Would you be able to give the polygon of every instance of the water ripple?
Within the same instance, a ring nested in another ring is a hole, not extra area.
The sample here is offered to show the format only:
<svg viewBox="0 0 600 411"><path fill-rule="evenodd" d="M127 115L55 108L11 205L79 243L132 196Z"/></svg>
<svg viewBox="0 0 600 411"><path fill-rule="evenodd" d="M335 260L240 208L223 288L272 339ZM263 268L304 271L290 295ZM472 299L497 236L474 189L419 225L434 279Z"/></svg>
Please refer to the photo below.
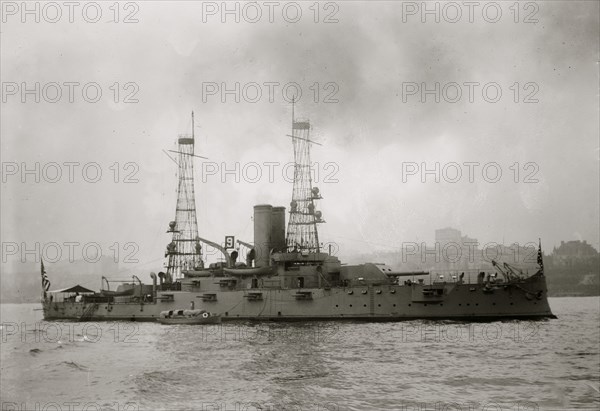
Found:
<svg viewBox="0 0 600 411"><path fill-rule="evenodd" d="M77 332L74 338L57 341L37 338L38 333L26 333L24 338L9 339L1 344L2 360L1 388L3 400L21 403L83 401L94 401L110 409L124 409L125 402L132 402L142 409L162 410L221 409L309 410L434 409L457 404L463 409L481 409L487 404L498 404L504 409L527 409L526 405L536 404L540 409L600 408L600 325L599 298L551 298L551 304L559 319L547 321L499 321L488 323L413 321L397 323L331 322L258 324L249 322L229 323L211 327L171 326L149 323L136 324L135 342L118 341L108 332L99 341ZM3 317L27 321L26 305L3 306Z"/></svg>

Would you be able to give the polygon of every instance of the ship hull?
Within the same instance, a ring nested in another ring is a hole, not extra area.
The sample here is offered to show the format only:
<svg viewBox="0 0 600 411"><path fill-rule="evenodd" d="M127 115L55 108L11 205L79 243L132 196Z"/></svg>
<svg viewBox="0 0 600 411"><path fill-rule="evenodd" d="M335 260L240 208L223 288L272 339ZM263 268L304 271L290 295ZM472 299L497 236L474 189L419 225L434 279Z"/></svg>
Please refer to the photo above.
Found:
<svg viewBox="0 0 600 411"><path fill-rule="evenodd" d="M417 284L405 285L375 285L346 288L319 288L287 289L258 288L230 291L213 291L208 300L202 291L157 292L157 303L109 303L43 302L45 320L110 321L116 320L135 321L156 321L162 311L188 306L193 302L196 308L220 314L223 321L240 320L275 321L338 320L396 321L419 319L481 320L555 318L548 304L545 277L536 275L518 283L494 285L476 284L441 283L430 285Z"/></svg>

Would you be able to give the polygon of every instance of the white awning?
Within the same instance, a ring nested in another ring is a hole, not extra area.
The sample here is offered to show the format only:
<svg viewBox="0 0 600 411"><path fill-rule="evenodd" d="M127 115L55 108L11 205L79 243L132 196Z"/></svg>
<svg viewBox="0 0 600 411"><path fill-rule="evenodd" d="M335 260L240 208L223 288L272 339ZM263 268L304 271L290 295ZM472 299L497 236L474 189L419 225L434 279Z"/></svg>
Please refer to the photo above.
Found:
<svg viewBox="0 0 600 411"><path fill-rule="evenodd" d="M94 291L79 285L76 285L71 287L62 289L55 290L51 290L48 292L53 293L94 293Z"/></svg>

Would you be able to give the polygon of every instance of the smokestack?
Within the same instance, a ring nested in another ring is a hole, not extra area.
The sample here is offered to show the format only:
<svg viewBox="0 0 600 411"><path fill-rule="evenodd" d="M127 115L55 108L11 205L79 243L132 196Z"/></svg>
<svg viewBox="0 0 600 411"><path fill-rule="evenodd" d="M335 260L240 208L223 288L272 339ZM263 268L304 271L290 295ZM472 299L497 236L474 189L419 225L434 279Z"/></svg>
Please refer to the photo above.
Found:
<svg viewBox="0 0 600 411"><path fill-rule="evenodd" d="M285 207L280 206L272 208L271 225L271 248L275 249L275 251L281 252L285 251L286 247L285 226Z"/></svg>
<svg viewBox="0 0 600 411"><path fill-rule="evenodd" d="M150 275L153 281L152 290L152 294L153 302L156 302L156 298L157 296L156 292L157 288L157 277L155 273L151 271Z"/></svg>
<svg viewBox="0 0 600 411"><path fill-rule="evenodd" d="M272 247L271 239L272 225L272 219L273 207L270 205L256 205L254 208L254 248L256 253L255 264L256 267L265 267L269 265L270 251Z"/></svg>

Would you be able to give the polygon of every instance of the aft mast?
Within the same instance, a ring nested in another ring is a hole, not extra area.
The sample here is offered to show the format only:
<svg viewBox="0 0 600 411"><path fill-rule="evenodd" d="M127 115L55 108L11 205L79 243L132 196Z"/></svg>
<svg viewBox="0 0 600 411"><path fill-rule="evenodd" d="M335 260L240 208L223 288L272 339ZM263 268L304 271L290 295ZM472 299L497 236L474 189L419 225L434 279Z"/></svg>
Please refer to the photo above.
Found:
<svg viewBox="0 0 600 411"><path fill-rule="evenodd" d="M194 112L191 116L192 130L191 134L178 135L178 162L178 184L175 220L170 222L168 233L172 233L172 241L168 244L166 253L168 257L167 268L167 276L173 279L181 277L182 271L203 268L202 249L199 239L196 212L194 185L193 157L201 157L194 154L195 143L194 120Z"/></svg>
<svg viewBox="0 0 600 411"><path fill-rule="evenodd" d="M292 199L290 206L290 218L288 224L286 242L288 252L301 252L320 253L317 224L323 222L321 212L316 210L316 200L322 199L318 188L312 186L310 150L311 144L319 144L310 140L310 124L308 120L297 121L294 116L294 99L292 105L292 134L287 136L291 137L294 150L294 177Z"/></svg>

